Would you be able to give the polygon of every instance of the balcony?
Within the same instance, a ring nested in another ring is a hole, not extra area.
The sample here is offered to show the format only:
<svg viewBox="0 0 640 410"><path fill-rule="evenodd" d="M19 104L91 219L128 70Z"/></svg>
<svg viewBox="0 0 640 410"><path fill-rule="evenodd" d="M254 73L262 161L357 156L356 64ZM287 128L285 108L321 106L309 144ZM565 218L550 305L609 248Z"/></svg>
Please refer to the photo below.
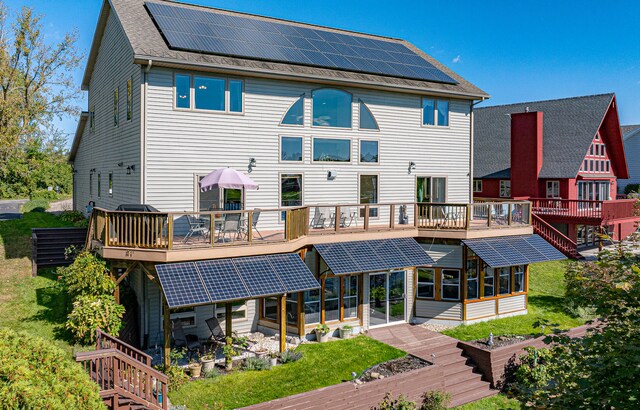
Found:
<svg viewBox="0 0 640 410"><path fill-rule="evenodd" d="M602 201L532 198L530 200L532 204L532 212L548 221L560 223L572 223L597 226L620 221L637 219L640 214L636 206L637 200L633 199L622 199Z"/></svg>
<svg viewBox="0 0 640 410"><path fill-rule="evenodd" d="M287 252L293 252L305 246L317 243L339 242L363 239L378 239L406 237L453 238L459 239L504 235L508 229L511 234L531 233L531 203L526 201L501 201L466 204L438 203L414 203L311 205L302 207L232 211L186 212L144 212L114 211L98 208L94 209L91 219L89 237L92 246L106 258L166 262Z"/></svg>

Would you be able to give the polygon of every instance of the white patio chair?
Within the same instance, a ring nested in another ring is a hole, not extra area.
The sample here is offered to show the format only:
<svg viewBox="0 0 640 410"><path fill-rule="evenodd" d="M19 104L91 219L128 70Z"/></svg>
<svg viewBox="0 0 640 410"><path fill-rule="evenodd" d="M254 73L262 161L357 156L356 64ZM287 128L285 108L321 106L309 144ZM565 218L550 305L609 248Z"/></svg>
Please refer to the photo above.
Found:
<svg viewBox="0 0 640 410"><path fill-rule="evenodd" d="M189 230L182 242L186 243L192 236L199 234L206 238L210 233L209 229L203 220L192 215L187 214L186 218L189 225Z"/></svg>

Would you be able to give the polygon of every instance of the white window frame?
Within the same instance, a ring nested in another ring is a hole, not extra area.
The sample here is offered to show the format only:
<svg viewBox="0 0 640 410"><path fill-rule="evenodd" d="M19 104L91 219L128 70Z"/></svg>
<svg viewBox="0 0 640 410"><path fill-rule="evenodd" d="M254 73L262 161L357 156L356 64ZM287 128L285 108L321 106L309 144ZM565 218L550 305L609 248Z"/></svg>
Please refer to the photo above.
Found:
<svg viewBox="0 0 640 410"><path fill-rule="evenodd" d="M435 299L436 295L436 271L434 268L418 267L416 270L416 298L423 299ZM431 271L433 278L433 282L428 282L420 281L420 270L427 271ZM432 296L421 296L419 293L420 285L428 285L432 286Z"/></svg>
<svg viewBox="0 0 640 410"><path fill-rule="evenodd" d="M369 205L369 220L380 218L380 206L377 204L380 204L380 173L374 173L362 172L364 173L358 173L357 196L358 206L359 204L357 218L364 218L365 213L364 208L365 205ZM376 176L376 191L377 197L375 203L361 204L361 178L364 176ZM375 208L375 216L370 215Z"/></svg>
<svg viewBox="0 0 640 410"><path fill-rule="evenodd" d="M465 277L466 281L465 296L466 300L478 300L480 297L480 285L479 258L475 258L473 259L467 259L465 269ZM473 298L469 297L468 290L469 283L475 282L477 296ZM476 275L474 279L470 277L470 270L468 266L469 261L474 261L476 265L475 270Z"/></svg>
<svg viewBox="0 0 640 410"><path fill-rule="evenodd" d="M242 317L232 317L232 322L242 322L248 320L248 301L244 300L242 305L234 306L232 304L232 313L242 312L244 316ZM214 304L214 308L215 315L220 322L226 320L226 303L222 303L220 304Z"/></svg>
<svg viewBox="0 0 640 410"><path fill-rule="evenodd" d="M187 111L213 114L236 115L245 115L245 82L242 78L223 76L215 76L199 74L190 74L182 72L174 72L173 81L173 110L178 111ZM224 80L225 84L224 99L224 110L213 110L198 108L196 108L195 89L195 77L219 80ZM189 108L177 107L177 93L176 80L177 76L185 76L189 77ZM241 103L242 107L241 111L230 111L230 102L231 98L230 93L230 81L240 81L242 87L241 92Z"/></svg>
<svg viewBox="0 0 640 410"><path fill-rule="evenodd" d="M461 273L460 269L441 269L440 273L441 290L440 295L442 300L453 300L460 301L460 290L462 280ZM448 271L453 272L457 272L458 276L458 284L444 284L444 273ZM449 287L453 287L453 286L457 287L457 298L444 298L444 290L445 286Z"/></svg>
<svg viewBox="0 0 640 410"><path fill-rule="evenodd" d="M348 130L353 130L354 114L354 103L356 99L354 98L353 94L345 90L338 88L326 87L322 87L311 90L311 95L310 100L311 106L311 110L310 127L315 128L325 129ZM314 125L314 101L313 94L317 91L321 90L333 90L342 92L351 95L351 100L350 107L351 105L350 126L348 127L338 127L322 125ZM358 120L359 123L359 117Z"/></svg>
<svg viewBox="0 0 640 410"><path fill-rule="evenodd" d="M473 182L473 191L474 193L478 193L483 191L483 181L480 179L474 179Z"/></svg>
<svg viewBox="0 0 640 410"><path fill-rule="evenodd" d="M289 176L293 175L301 177L301 202L302 202L300 206L304 206L305 201L304 200L304 172L280 172L278 175L278 208L289 208L282 206L282 180L283 176ZM280 216L278 216L279 223L285 223L284 219L281 214Z"/></svg>
<svg viewBox="0 0 640 410"><path fill-rule="evenodd" d="M311 139L311 163L314 164L353 164L353 141L351 138L325 137L313 136ZM315 139L326 140L340 140L349 141L349 161L339 162L341 161L317 161L314 159L315 155Z"/></svg>
<svg viewBox="0 0 640 410"><path fill-rule="evenodd" d="M298 164L305 163L305 142L306 140L304 136L296 135L289 135L283 134L279 135L279 139L278 156L280 163L289 163ZM301 160L282 160L282 138L296 138L301 140L301 146L302 150L301 155L302 156Z"/></svg>
<svg viewBox="0 0 640 410"><path fill-rule="evenodd" d="M509 267L503 267L501 268L497 268L499 269L498 280L499 278L498 285L498 296L507 295L511 294L512 293L511 280L511 268ZM508 279L508 290L505 294L501 291L502 285L501 287L502 278L505 277ZM508 274L502 274L506 272ZM495 281L495 276L494 279Z"/></svg>
<svg viewBox="0 0 640 410"><path fill-rule="evenodd" d="M378 139L366 138L362 138L358 140L358 163L362 165L368 166L372 166L379 165L380 163L380 142ZM377 146L377 161L375 162L365 162L361 161L362 146L362 142L376 142Z"/></svg>
<svg viewBox="0 0 640 410"><path fill-rule="evenodd" d="M553 180L549 181L546 181L546 198L560 198L560 181L558 180Z"/></svg>
<svg viewBox="0 0 640 410"><path fill-rule="evenodd" d="M525 285L525 274L526 270L524 265L518 265L514 267L514 281L513 288L515 293L520 293L524 292L526 288ZM522 280L521 278L522 289L516 289L517 279L518 276L521 276Z"/></svg>
<svg viewBox="0 0 640 410"><path fill-rule="evenodd" d="M193 310L181 312L171 313L170 316L170 320L179 320L193 318L193 324L191 325L184 325L183 323L183 328L188 329L198 328L196 327L198 326L197 315L194 308Z"/></svg>
<svg viewBox="0 0 640 410"><path fill-rule="evenodd" d="M358 309L359 287L359 281L356 275L345 275L341 277L342 300L341 302L345 320L358 318ZM356 313L355 317L347 317L346 312L347 310L345 306L345 302L347 299L351 300L355 300L356 309ZM344 282L350 281L352 277L356 277L355 284L356 295L346 295L347 287Z"/></svg>
<svg viewBox="0 0 640 410"><path fill-rule="evenodd" d="M450 115L451 109L451 100L446 99L442 99L427 97L422 97L421 102L420 108L421 112L421 127L436 127L445 129L450 127L450 123L451 119ZM434 124L424 124L424 100L430 100L434 101ZM447 118L447 125L439 125L438 116L438 103L441 101L445 101L448 103Z"/></svg>
<svg viewBox="0 0 640 410"><path fill-rule="evenodd" d="M293 103L289 105L285 112L283 114L280 120L278 125L285 127L304 128L306 123L306 106L307 102L306 93L302 93ZM293 106L293 105L297 103L301 98L302 102L302 124L286 124L283 122L286 116L289 112Z"/></svg>
<svg viewBox="0 0 640 410"><path fill-rule="evenodd" d="M500 180L500 187L499 196L502 198L510 198L511 196L511 180Z"/></svg>

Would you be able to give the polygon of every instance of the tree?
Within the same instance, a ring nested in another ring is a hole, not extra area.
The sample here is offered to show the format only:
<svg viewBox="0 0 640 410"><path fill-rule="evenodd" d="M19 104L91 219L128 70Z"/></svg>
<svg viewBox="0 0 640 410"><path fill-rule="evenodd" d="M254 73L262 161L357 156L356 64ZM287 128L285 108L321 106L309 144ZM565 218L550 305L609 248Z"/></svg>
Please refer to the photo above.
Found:
<svg viewBox="0 0 640 410"><path fill-rule="evenodd" d="M36 191L45 189L49 186L59 186L64 193L71 190L71 171L66 159L62 134L53 124L54 119L77 113L75 103L80 95L72 80L71 74L81 60L75 48L76 32L66 34L60 42L52 44L47 41L42 30L41 18L29 8L22 8L11 25L9 21L9 13L4 3L0 0L0 197L31 195Z"/></svg>
<svg viewBox="0 0 640 410"><path fill-rule="evenodd" d="M573 338L560 334L548 337L549 349L532 349L524 359L523 364L517 371L515 389L517 396L522 402L541 408L583 408L610 409L637 408L640 404L640 338L640 260L622 247L615 251L603 251L598 262L573 263L566 272L567 298L572 304L593 310L599 318L583 338Z"/></svg>

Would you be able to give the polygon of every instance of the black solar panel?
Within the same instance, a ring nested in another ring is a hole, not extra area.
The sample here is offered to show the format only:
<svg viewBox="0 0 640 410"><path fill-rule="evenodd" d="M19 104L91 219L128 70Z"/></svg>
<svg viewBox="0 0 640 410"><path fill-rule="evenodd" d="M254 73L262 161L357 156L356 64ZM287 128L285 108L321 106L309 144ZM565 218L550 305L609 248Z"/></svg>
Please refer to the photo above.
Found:
<svg viewBox="0 0 640 410"><path fill-rule="evenodd" d="M266 257L260 256L258 257L237 258L232 260L236 268L248 290L251 296L255 297L279 294L285 294L286 290Z"/></svg>
<svg viewBox="0 0 640 410"><path fill-rule="evenodd" d="M240 277L231 259L224 259L220 260L212 260L195 262L196 267L209 294L213 303L217 302L241 299L246 298L250 298L251 296L244 283Z"/></svg>
<svg viewBox="0 0 640 410"><path fill-rule="evenodd" d="M319 283L302 260L298 254L279 254L268 256L269 261L285 287L287 293L291 293L320 288Z"/></svg>
<svg viewBox="0 0 640 410"><path fill-rule="evenodd" d="M417 242L411 238L394 239L344 242L335 244L322 244L314 245L333 273L337 275L364 272L381 271L433 264L434 262Z"/></svg>
<svg viewBox="0 0 640 410"><path fill-rule="evenodd" d="M210 303L210 298L202 282L193 262L156 265L156 270L169 307L174 308Z"/></svg>
<svg viewBox="0 0 640 410"><path fill-rule="evenodd" d="M438 82L457 84L455 80L441 71L403 44L394 41L332 32L328 29L300 27L282 22L267 21L248 16L244 17L228 15L212 9L195 9L174 5L145 2L146 6L171 49L193 51L322 67Z"/></svg>
<svg viewBox="0 0 640 410"><path fill-rule="evenodd" d="M527 264L538 262L567 259L564 255L538 235L533 235L527 236L520 236L465 240L462 242L482 259L486 263L493 268Z"/></svg>

